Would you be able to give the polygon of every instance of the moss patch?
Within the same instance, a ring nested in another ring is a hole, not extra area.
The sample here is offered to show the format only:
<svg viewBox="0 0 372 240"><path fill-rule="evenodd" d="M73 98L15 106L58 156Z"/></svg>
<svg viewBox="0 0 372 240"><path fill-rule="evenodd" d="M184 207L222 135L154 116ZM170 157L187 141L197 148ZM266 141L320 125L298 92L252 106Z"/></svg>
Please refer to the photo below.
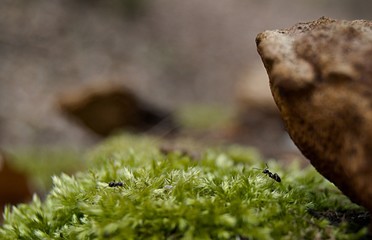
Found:
<svg viewBox="0 0 372 240"><path fill-rule="evenodd" d="M197 161L189 156L175 152L170 152L165 155L159 152L157 140L127 136L111 139L90 154L90 170L71 176L65 174L53 177L53 188L43 203L35 196L32 202L14 207L7 207L4 214L4 223L0 230L0 239L234 239L356 239L366 233L366 227L359 228L357 232L349 232L346 219L333 226L327 218L314 214L314 212L331 211L365 211L352 203L312 168L301 170L295 165L283 168L273 161L268 162L269 170L281 176L282 182L278 183L255 168L262 168L266 167L253 150L234 146L224 149L209 149L202 153L201 159ZM123 185L110 187L108 183L115 180Z"/></svg>

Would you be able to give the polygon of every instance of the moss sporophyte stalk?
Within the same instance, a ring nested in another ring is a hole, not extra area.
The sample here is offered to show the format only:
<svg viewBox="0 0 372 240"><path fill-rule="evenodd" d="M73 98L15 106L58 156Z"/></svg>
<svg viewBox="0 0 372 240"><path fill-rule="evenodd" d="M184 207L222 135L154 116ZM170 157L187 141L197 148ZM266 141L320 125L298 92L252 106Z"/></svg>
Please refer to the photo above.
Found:
<svg viewBox="0 0 372 240"><path fill-rule="evenodd" d="M365 227L350 231L350 223L342 220L335 224L323 217L313 214L327 211L341 212L350 211L362 213L366 211L353 204L332 185L311 168L301 170L294 164L283 169L276 161L268 161L269 171L253 149L234 146L223 149L205 149L198 161L187 155L175 152L161 153L152 139L130 136L124 136L110 139L89 154L89 170L72 175L62 174L53 177L53 187L43 202L35 195L31 203L5 207L4 222L0 230L0 239L333 239L357 239L366 233ZM272 177L275 173L281 177L281 181ZM262 170L270 172L257 171L255 167Z"/></svg>

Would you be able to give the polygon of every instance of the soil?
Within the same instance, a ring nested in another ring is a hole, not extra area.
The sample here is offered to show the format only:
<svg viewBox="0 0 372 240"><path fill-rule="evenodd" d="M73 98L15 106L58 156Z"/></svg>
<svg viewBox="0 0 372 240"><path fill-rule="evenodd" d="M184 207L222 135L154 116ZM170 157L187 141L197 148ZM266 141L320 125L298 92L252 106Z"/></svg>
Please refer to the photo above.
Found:
<svg viewBox="0 0 372 240"><path fill-rule="evenodd" d="M357 232L364 227L368 226L371 222L371 214L366 210L356 210L344 211L330 210L320 211L312 209L308 210L308 212L313 216L317 218L327 219L330 223L331 224L337 226L343 222L347 222L348 224L348 229L346 229L350 232Z"/></svg>

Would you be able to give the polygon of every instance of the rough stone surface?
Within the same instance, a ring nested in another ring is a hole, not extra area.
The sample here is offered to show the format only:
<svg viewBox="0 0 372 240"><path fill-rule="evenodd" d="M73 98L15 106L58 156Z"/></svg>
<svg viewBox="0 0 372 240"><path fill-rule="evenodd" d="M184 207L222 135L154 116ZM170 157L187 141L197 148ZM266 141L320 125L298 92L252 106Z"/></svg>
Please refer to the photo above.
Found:
<svg viewBox="0 0 372 240"><path fill-rule="evenodd" d="M312 164L320 173L331 181L353 201L364 206L372 213L372 22L363 20L347 21L335 20L323 17L315 21L306 23L300 23L288 29L268 31L259 34L256 39L257 47L269 76L271 90L289 134L302 153L310 160Z"/></svg>

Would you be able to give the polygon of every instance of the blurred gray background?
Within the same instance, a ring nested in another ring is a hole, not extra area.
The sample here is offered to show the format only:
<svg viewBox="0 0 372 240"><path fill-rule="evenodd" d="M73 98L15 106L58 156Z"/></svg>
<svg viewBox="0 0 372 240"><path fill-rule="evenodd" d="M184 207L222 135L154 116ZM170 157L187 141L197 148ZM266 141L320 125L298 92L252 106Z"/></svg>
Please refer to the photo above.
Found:
<svg viewBox="0 0 372 240"><path fill-rule="evenodd" d="M289 27L298 22L311 21L323 16L340 19L372 19L372 1L334 0L324 1L316 0L282 1L272 0L119 0L1 0L0 13L0 146L47 145L62 145L76 147L89 145L91 138L90 134L62 115L56 106L56 101L61 93L87 85L100 82L113 82L127 86L144 99L162 108L172 111L186 104L214 104L229 108L236 108L242 84L259 79L257 84L268 91L268 80L255 48L255 37L260 31ZM251 96L262 94L248 89L246 95Z"/></svg>

